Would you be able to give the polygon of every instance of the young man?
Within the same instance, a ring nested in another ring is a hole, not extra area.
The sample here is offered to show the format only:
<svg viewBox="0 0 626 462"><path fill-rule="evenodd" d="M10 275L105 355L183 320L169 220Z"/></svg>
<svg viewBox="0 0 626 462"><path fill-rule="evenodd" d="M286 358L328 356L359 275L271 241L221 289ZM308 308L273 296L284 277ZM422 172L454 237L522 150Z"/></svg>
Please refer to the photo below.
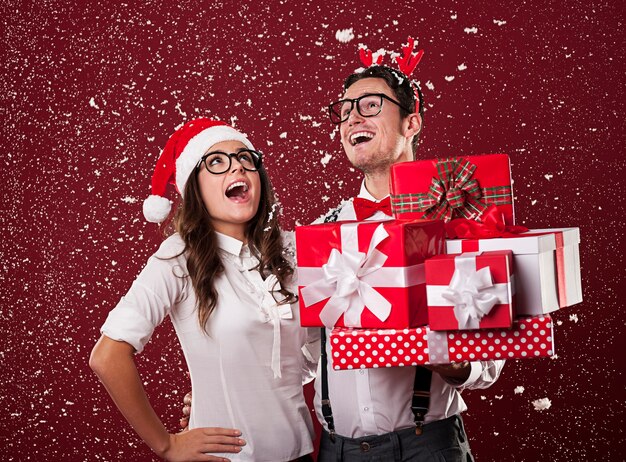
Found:
<svg viewBox="0 0 626 462"><path fill-rule="evenodd" d="M329 348L326 344L328 363L324 375L321 364L315 384L315 406L317 415L324 429L318 460L324 462L339 460L346 461L392 460L397 461L473 461L460 414L466 407L459 392L465 389L489 388L497 379L505 361L486 361L440 366L429 366L430 374L422 368L406 367L334 371ZM384 66L373 66L360 73L353 74L345 80L343 99L329 106L331 120L340 126L341 143L351 163L365 175L358 197L326 215L323 221L376 220L389 218L389 178L391 165L400 162L414 160L417 143L423 122L423 103L421 94L403 73ZM416 388L431 393L425 404L412 401ZM428 409L423 417L413 413L411 405ZM322 396L323 387L327 387L327 396ZM323 413L322 402L327 404Z"/></svg>

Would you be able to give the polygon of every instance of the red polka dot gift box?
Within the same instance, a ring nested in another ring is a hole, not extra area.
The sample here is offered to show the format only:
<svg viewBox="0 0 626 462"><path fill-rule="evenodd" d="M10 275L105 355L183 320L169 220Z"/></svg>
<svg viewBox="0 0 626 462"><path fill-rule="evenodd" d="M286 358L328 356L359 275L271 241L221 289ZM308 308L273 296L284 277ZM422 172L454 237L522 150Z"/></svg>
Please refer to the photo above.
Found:
<svg viewBox="0 0 626 462"><path fill-rule="evenodd" d="M411 366L427 364L445 364L469 361L500 359L524 359L554 356L553 321L549 315L534 317L519 318L514 321L511 329L492 329L468 331L433 331L428 326L408 329L369 329L335 328L330 335L330 359L333 369L338 370Z"/></svg>
<svg viewBox="0 0 626 462"><path fill-rule="evenodd" d="M496 328L511 328L515 314L514 307L514 293L513 256L510 250L485 252L469 252L451 255L441 255L429 258L425 264L429 321L428 325L431 330L466 330Z"/></svg>
<svg viewBox="0 0 626 462"><path fill-rule="evenodd" d="M440 219L447 222L456 218L462 218L480 221L485 213L492 207L498 207L504 219L506 225L515 225L510 162L507 154L490 154L484 155L395 163L391 168L391 203L393 215L399 219Z"/></svg>
<svg viewBox="0 0 626 462"><path fill-rule="evenodd" d="M296 228L296 242L300 316L302 326L393 328L404 328L426 325L428 320L424 263L427 258L442 253L445 246L445 230L443 221L414 220L410 221L387 220L383 221L352 221L302 226Z"/></svg>

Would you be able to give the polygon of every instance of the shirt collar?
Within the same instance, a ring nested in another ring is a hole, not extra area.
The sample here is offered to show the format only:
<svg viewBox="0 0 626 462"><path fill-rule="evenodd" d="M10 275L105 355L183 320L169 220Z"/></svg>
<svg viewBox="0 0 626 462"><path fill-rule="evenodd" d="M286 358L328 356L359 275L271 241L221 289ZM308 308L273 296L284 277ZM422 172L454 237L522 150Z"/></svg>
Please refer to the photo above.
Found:
<svg viewBox="0 0 626 462"><path fill-rule="evenodd" d="M372 201L378 203L390 195L385 196L384 198L378 199L374 198L371 194L367 189L365 183L365 179L363 179L362 182L360 192L359 191L358 197Z"/></svg>
<svg viewBox="0 0 626 462"><path fill-rule="evenodd" d="M217 244L220 249L231 254L235 256L244 257L250 257L250 253L248 245L237 239L215 231L215 234L217 238Z"/></svg>

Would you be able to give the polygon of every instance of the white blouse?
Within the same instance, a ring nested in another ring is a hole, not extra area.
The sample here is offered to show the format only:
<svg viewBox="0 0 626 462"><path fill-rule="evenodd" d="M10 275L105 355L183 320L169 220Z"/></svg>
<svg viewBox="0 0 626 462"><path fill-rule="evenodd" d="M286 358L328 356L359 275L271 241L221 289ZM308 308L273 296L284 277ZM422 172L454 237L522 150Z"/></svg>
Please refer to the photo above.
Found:
<svg viewBox="0 0 626 462"><path fill-rule="evenodd" d="M301 327L297 305L277 305L270 291L276 280L273 274L264 281L257 270L249 270L259 263L251 254L248 246L233 238L216 233L225 271L214 280L218 302L207 323L208 336L199 326L195 293L187 272L185 255L171 258L181 253L184 244L178 233L166 239L138 276L129 291L109 314L100 332L112 339L127 342L140 352L151 337L154 328L162 322L166 315L170 315L190 372L193 394L192 411L188 428L209 427L239 428L247 444L239 454L219 454L232 460L247 460L274 462L291 460L312 452L313 427L303 394L302 384L313 379L319 352L318 329L307 330ZM275 291L276 298L280 300L282 295ZM289 285L288 290L295 291L295 287Z"/></svg>

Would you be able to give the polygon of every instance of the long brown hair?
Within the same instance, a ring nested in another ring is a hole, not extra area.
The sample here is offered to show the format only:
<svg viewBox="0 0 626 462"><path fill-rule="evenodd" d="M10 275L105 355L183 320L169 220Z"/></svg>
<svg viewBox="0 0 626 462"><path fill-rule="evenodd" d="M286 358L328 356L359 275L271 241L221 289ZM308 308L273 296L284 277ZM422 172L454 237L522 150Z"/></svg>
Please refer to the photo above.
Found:
<svg viewBox="0 0 626 462"><path fill-rule="evenodd" d="M206 333L207 321L217 304L218 294L215 288L214 280L225 270L219 254L214 227L202 200L198 178L199 168L198 166L190 176L186 184L183 198L174 218L175 229L179 233L185 244L183 252L187 257L187 270L196 294L199 324ZM251 253L261 261L257 268L264 278L272 274L276 275L281 287L280 292L283 296L283 300L276 300L280 304L294 303L298 297L285 289L288 279L293 275L294 270L283 255L284 249L281 240L277 214L277 204L269 178L263 166L258 171L261 181L261 195L258 211L246 226L246 235Z"/></svg>

